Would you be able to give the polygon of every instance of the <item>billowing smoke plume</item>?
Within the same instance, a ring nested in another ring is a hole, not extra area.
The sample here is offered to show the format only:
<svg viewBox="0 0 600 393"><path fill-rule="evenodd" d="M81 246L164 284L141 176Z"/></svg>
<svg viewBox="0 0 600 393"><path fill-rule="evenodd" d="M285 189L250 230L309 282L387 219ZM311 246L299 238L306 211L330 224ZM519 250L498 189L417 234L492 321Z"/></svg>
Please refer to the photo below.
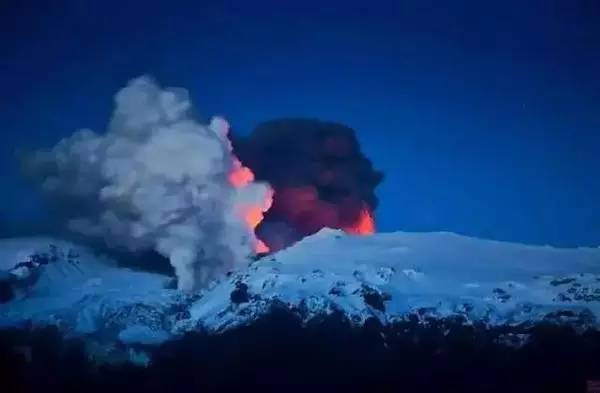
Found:
<svg viewBox="0 0 600 393"><path fill-rule="evenodd" d="M261 124L249 137L239 137L234 141L235 151L242 161L252 169L257 179L269 182L275 191L273 205L258 230L259 236L274 250L284 247L303 237L316 232L324 227L337 228L353 233L367 234L374 231L373 211L377 206L378 201L374 191L383 178L382 174L374 169L370 161L363 155L353 130L340 124L308 119L282 119Z"/></svg>
<svg viewBox="0 0 600 393"><path fill-rule="evenodd" d="M232 153L228 135L228 125L224 119L213 118L209 125L200 124L190 115L191 104L186 91L181 89L162 89L148 78L143 77L132 81L116 95L114 112L106 134L97 134L89 130L82 130L61 141L52 150L35 152L26 156L23 163L26 173L38 181L44 193L61 214L62 222L72 231L88 236L104 239L108 245L134 251L155 250L169 259L175 270L180 288L188 290L203 284L216 274L243 262L260 244L253 230L270 204L271 191L268 185L254 182L252 174ZM233 184L232 180L239 173L245 174L244 181Z"/></svg>

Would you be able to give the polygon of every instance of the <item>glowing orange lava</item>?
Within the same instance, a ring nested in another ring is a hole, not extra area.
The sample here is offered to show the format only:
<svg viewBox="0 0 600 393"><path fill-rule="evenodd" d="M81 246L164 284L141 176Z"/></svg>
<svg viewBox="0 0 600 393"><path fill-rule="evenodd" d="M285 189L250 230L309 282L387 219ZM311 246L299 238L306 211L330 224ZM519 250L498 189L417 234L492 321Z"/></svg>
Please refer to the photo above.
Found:
<svg viewBox="0 0 600 393"><path fill-rule="evenodd" d="M243 187L254 181L254 175L250 168L243 166L241 162L234 156L233 170L229 173L229 180L232 185L237 188Z"/></svg>
<svg viewBox="0 0 600 393"><path fill-rule="evenodd" d="M270 208L272 203L273 192L271 189L264 202L263 200L261 204L245 206L241 209L244 220L249 228L254 232L255 230L262 221L264 217L264 213ZM234 158L233 168L229 175L229 181L234 187L239 188L244 187L251 183L256 178L250 168L243 166L241 162L235 156ZM270 251L269 247L261 240L257 238L254 247L254 251L257 253L265 253Z"/></svg>
<svg viewBox="0 0 600 393"><path fill-rule="evenodd" d="M257 243L255 246L255 251L257 254L262 253L267 253L271 250L270 249L262 240L258 239L257 238Z"/></svg>
<svg viewBox="0 0 600 393"><path fill-rule="evenodd" d="M342 228L344 231L352 234L363 235L369 235L375 233L375 224L374 219L370 210L365 206L361 210L358 220L356 222L349 226Z"/></svg>

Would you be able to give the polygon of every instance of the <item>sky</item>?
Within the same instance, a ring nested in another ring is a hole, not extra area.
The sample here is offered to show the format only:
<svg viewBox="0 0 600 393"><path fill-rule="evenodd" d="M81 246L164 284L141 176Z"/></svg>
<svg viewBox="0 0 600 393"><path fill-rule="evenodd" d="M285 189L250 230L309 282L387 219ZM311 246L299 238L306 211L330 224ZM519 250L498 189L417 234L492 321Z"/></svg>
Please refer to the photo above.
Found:
<svg viewBox="0 0 600 393"><path fill-rule="evenodd" d="M114 94L131 78L147 73L164 85L188 88L199 114L206 116L225 115L236 132L249 133L260 121L289 116L314 117L343 123L355 129L365 153L387 177L377 191L381 203L376 213L379 231L448 231L499 240L569 247L600 244L600 3L593 0L407 1L295 1L96 1L64 0L57 2L5 0L0 3L0 130L3 140L0 149L0 219L4 222L33 220L43 215L43 208L34 190L19 174L15 151L51 146L81 127L103 131L110 115Z"/></svg>

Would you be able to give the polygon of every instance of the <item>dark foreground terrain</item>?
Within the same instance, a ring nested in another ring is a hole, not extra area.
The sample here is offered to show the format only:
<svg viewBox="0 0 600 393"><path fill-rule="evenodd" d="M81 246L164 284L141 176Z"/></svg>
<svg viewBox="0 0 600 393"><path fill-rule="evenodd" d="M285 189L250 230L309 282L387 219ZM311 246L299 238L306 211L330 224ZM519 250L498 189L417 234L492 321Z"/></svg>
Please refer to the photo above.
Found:
<svg viewBox="0 0 600 393"><path fill-rule="evenodd" d="M0 334L0 391L4 393L38 391L150 392L213 391L292 391L487 392L586 392L586 379L600 379L600 333L592 330L578 335L572 328L548 325L494 330L463 325L452 321L434 322L424 326L413 321L382 328L376 321L370 321L362 328L352 328L343 317L333 315L303 328L294 314L274 311L251 326L240 328L218 335L195 333L153 349L153 362L146 368L132 365L97 365L87 359L81 341L64 339L56 329L48 328L29 331L5 331ZM524 337L515 333L528 333L529 340L522 346L508 345Z"/></svg>

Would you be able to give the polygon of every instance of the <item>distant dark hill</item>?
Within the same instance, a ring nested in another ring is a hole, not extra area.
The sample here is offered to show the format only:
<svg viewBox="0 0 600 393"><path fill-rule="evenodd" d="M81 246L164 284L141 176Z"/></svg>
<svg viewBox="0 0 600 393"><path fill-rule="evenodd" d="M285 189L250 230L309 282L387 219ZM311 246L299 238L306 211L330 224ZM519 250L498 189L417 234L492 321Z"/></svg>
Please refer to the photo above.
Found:
<svg viewBox="0 0 600 393"><path fill-rule="evenodd" d="M146 368L129 364L100 366L85 358L81 342L63 339L55 329L3 332L0 336L0 371L3 392L56 391L134 392L267 391L310 391L479 392L560 392L569 393L584 392L586 379L600 378L600 332L592 330L579 335L571 328L542 325L525 328L501 328L487 329L482 326L466 326L455 320L438 321L425 325L412 321L383 327L373 319L361 328L353 327L343 316L335 315L315 321L304 327L293 313L275 310L251 325L230 330L222 334L190 333L181 339L166 343L154 351L152 363ZM521 333L529 334L528 342L521 346L506 345L511 337Z"/></svg>

